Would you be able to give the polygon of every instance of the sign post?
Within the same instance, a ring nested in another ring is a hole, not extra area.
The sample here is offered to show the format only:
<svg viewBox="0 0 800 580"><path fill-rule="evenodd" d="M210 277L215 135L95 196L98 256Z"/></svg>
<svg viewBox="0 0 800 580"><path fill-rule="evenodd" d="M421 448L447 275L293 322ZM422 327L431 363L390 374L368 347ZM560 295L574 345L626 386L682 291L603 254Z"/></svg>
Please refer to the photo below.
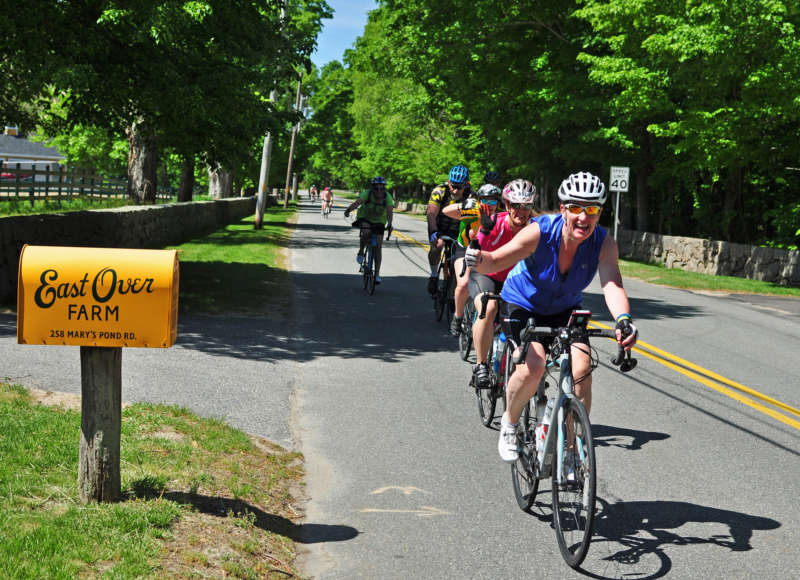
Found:
<svg viewBox="0 0 800 580"><path fill-rule="evenodd" d="M609 190L616 192L615 210L614 217L614 239L618 240L617 232L618 226L620 222L619 217L619 194L622 192L628 192L629 188L629 167L619 167L611 166L610 171Z"/></svg>
<svg viewBox="0 0 800 580"><path fill-rule="evenodd" d="M121 378L122 347L168 347L175 343L177 335L179 264L176 250L147 250L32 246L25 245L20 256L18 280L17 336L19 344L80 345L82 409L79 461L79 493L82 503L116 501L120 494Z"/></svg>

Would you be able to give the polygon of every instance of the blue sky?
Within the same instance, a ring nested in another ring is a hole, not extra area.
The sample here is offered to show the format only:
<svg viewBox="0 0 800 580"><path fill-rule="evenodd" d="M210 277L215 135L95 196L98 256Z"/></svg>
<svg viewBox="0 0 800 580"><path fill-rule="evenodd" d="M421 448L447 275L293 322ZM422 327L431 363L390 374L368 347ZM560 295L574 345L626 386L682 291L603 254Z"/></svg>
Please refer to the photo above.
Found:
<svg viewBox="0 0 800 580"><path fill-rule="evenodd" d="M362 35L367 19L367 12L378 7L376 0L326 0L328 4L334 11L333 19L323 21L323 28L317 40L317 50L312 54L311 58L315 65L320 69L327 63L333 60L341 61L345 50L351 48L357 37Z"/></svg>

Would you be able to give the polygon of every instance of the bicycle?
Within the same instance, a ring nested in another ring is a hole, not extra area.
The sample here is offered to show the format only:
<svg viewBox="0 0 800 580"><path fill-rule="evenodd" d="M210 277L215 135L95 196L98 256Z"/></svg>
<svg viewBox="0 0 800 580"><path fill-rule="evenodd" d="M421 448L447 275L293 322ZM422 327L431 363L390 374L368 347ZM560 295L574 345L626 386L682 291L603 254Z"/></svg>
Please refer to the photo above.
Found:
<svg viewBox="0 0 800 580"><path fill-rule="evenodd" d="M593 531L596 494L596 462L591 425L585 406L575 397L572 370L571 345L581 339L592 337L617 338L613 331L586 328L592 313L586 310L574 310L566 327L559 328L535 328L533 319L529 320L520 337L520 351L516 357L512 355L516 347L511 339L506 341L505 354L506 359L505 382L511 376L515 365L524 361L530 342L539 337L554 339L547 349L548 369L558 368L557 393L549 401L544 392L549 385L544 378L554 370L549 370L540 382L533 400L535 404L534 422L530 421L530 401L524 409L517 435L518 459L511 465L512 481L517 502L523 510L528 511L535 500L540 480L550 477L552 481L552 499L553 523L562 557L570 567L577 568L585 558ZM635 368L638 360L631 358L631 352L620 347L611 363L625 373ZM598 365L596 351L592 350L590 372Z"/></svg>
<svg viewBox="0 0 800 580"><path fill-rule="evenodd" d="M453 256L456 240L446 235L442 235L438 238L443 240L444 244L437 272L437 292L433 295L434 307L437 321L441 321L446 312L445 320L449 327L455 308L454 296L455 284L455 272L453 262Z"/></svg>
<svg viewBox="0 0 800 580"><path fill-rule="evenodd" d="M363 282L363 286L370 296L374 294L376 284L375 261L374 256L377 246L377 235L374 227L371 232L370 240L366 247L364 260L361 267ZM387 230L387 242L391 234L391 230Z"/></svg>
<svg viewBox="0 0 800 580"><path fill-rule="evenodd" d="M328 218L332 208L332 201L328 202L327 203L324 199L322 205L321 212L324 219Z"/></svg>
<svg viewBox="0 0 800 580"><path fill-rule="evenodd" d="M499 325L495 320L494 334L487 358L487 363L492 369L489 388L478 388L470 382L475 389L479 414L482 424L487 427L491 427L495 416L496 403L502 397L505 406L505 397L506 341L505 337ZM484 319L486 315L486 308L489 300L501 300L500 295L491 293L484 293L481 297L481 310L477 315L479 319Z"/></svg>

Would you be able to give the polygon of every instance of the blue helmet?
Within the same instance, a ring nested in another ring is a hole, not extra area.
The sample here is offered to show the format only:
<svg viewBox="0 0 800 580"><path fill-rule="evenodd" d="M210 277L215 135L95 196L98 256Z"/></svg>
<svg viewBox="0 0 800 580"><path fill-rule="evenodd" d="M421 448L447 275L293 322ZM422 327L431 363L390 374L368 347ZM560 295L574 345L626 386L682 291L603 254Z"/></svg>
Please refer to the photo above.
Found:
<svg viewBox="0 0 800 580"><path fill-rule="evenodd" d="M457 165L452 167L449 173L449 181L458 184L467 183L469 179L469 174L468 170L465 166Z"/></svg>
<svg viewBox="0 0 800 580"><path fill-rule="evenodd" d="M380 176L375 176L377 177L372 178L371 183L373 185L386 185L386 181L384 177Z"/></svg>

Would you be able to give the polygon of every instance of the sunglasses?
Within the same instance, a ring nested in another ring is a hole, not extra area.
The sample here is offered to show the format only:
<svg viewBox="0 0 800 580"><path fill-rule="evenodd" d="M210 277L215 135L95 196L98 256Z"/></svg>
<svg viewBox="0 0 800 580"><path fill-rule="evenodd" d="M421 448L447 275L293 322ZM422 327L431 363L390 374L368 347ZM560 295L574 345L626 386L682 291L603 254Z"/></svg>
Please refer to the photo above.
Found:
<svg viewBox="0 0 800 580"><path fill-rule="evenodd" d="M533 210L534 205L531 203L509 203L508 206L509 207L513 209L520 210Z"/></svg>
<svg viewBox="0 0 800 580"><path fill-rule="evenodd" d="M466 185L467 184L459 184L451 183L451 187L455 190L461 190L465 189Z"/></svg>
<svg viewBox="0 0 800 580"><path fill-rule="evenodd" d="M481 202L480 203L484 205L489 205L494 206L498 204L498 200L494 199L490 199L486 200L481 200Z"/></svg>
<svg viewBox="0 0 800 580"><path fill-rule="evenodd" d="M574 204L568 204L564 206L568 212L574 215L578 215L584 211L588 216L593 216L599 214L602 207L598 205L593 205L585 206Z"/></svg>
<svg viewBox="0 0 800 580"><path fill-rule="evenodd" d="M379 186L373 186L374 190L377 191L385 191L386 189L386 187L382 185L377 185Z"/></svg>

